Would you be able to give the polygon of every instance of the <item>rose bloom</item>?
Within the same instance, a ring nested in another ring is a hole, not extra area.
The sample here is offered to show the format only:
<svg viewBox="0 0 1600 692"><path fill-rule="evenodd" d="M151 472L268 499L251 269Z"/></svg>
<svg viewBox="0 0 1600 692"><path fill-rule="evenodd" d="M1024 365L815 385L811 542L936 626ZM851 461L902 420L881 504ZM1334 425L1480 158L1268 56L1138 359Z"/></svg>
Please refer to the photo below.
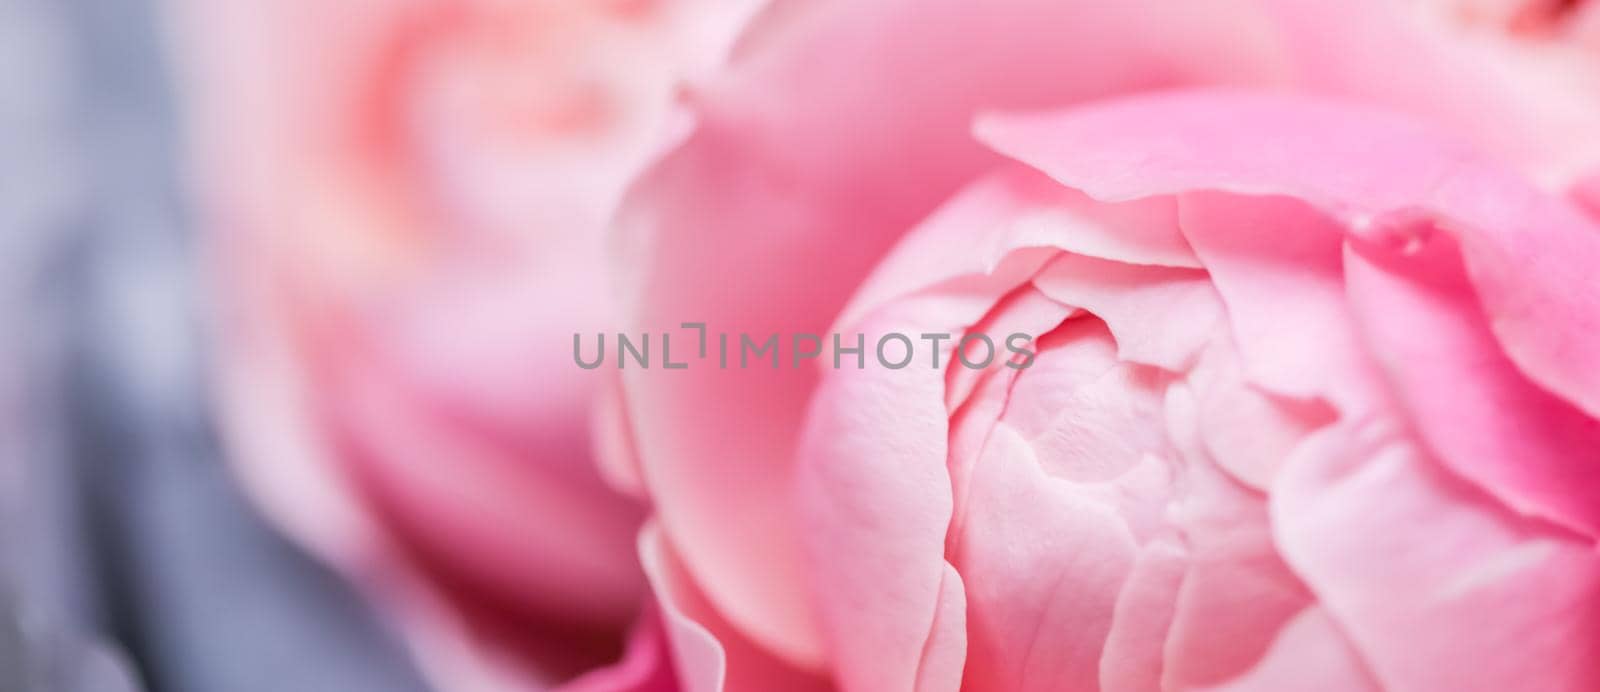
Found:
<svg viewBox="0 0 1600 692"><path fill-rule="evenodd" d="M635 183L616 224L625 280L624 330L694 343L687 321L727 334L1029 333L1037 359L1027 368L951 366L948 340L941 366L834 368L826 355L799 368L727 367L691 358L687 370L622 368L633 479L654 505L640 544L684 690L1014 691L1589 691L1600 683L1600 309L1600 63L1594 2L873 2L777 2L749 27L726 68L694 94L694 132Z"/></svg>
<svg viewBox="0 0 1600 692"><path fill-rule="evenodd" d="M188 71L199 187L211 216L222 322L219 399L240 475L274 520L378 596L439 688L733 690L1591 690L1600 687L1600 629L1597 284L1600 182L1600 14L1593 3L1515 1L776 0L747 22L725 62L719 60L744 7L682 2L175 2ZM728 334L1026 333L1037 356L1028 368L967 369L920 360L907 369L806 367L583 370L571 363L572 333L682 334L683 321ZM614 210L617 263L608 263L600 232ZM620 665L619 640L650 594Z"/></svg>
<svg viewBox="0 0 1600 692"><path fill-rule="evenodd" d="M194 181L209 229L219 316L218 395L223 426L240 478L272 519L367 590L399 627L431 682L448 690L543 689L618 659L627 630L639 617L646 594L634 547L644 504L609 487L594 462L591 409L609 388L566 363L566 335L608 324L611 312L603 228L629 178L681 130L674 103L680 85L720 59L752 3L702 0L588 2L463 0L251 1L174 0L172 7L196 159ZM672 683L649 612L633 638L638 645L621 664L575 680L572 689L634 689Z"/></svg>

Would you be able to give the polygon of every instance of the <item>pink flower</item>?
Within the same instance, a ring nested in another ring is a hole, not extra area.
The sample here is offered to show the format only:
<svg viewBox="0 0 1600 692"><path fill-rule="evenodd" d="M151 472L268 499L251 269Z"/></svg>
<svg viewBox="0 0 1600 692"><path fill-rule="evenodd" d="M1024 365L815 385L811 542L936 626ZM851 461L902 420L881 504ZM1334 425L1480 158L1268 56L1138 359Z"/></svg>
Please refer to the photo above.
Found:
<svg viewBox="0 0 1600 692"><path fill-rule="evenodd" d="M1037 690L1596 690L1600 639L1600 290L1587 274L1600 258L1600 15L1594 4L1532 0L1129 0L775 0L742 28L748 3L530 0L175 1L221 301L220 402L240 475L276 522L376 595L441 689L986 691ZM833 347L802 366L732 368L695 353L688 321L717 336L900 334L918 349L907 368L832 366ZM654 365L599 373L572 366L572 334L655 335ZM982 332L1009 346L983 368L961 365L955 341ZM666 333L688 368L664 369Z"/></svg>
<svg viewBox="0 0 1600 692"><path fill-rule="evenodd" d="M640 179L619 218L619 244L628 255L627 331L695 339L682 322L704 322L712 334L1029 334L1036 357L1027 367L955 367L947 339L940 367L729 367L692 360L686 370L622 369L635 472L655 511L641 544L685 690L1181 690L1589 690L1600 686L1600 551L1600 285L1586 275L1600 264L1600 224L1585 212L1600 156L1600 59L1575 26L1588 10L1551 8L1537 23L1486 21L1460 3L1109 3L1004 1L779 3L757 20L725 71L695 94L695 131ZM1120 97L1195 85L1250 87Z"/></svg>
<svg viewBox="0 0 1600 692"><path fill-rule="evenodd" d="M444 690L541 689L618 658L624 630L638 617L645 592L634 546L644 504L606 485L593 461L591 407L608 388L567 363L570 333L609 324L612 309L602 230L628 179L680 130L674 118L677 84L717 62L750 3L409 0L209 2L176 2L197 154L196 180L210 217L223 321L220 364L222 414L241 477L269 514L297 538L371 590L402 628L429 677ZM573 689L623 689L669 683L652 615L635 638L641 648L618 668L580 679Z"/></svg>

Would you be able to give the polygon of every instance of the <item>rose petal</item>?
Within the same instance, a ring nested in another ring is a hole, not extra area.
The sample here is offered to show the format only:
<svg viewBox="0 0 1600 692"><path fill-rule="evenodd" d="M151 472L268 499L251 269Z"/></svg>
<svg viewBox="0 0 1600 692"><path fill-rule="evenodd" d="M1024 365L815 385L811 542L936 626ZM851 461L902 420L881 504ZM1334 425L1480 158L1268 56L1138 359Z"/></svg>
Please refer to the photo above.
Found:
<svg viewBox="0 0 1600 692"><path fill-rule="evenodd" d="M623 659L613 665L593 670L561 686L559 692L677 692L679 688L670 659L666 635L656 606L652 604L646 607L628 640Z"/></svg>
<svg viewBox="0 0 1600 692"><path fill-rule="evenodd" d="M1259 663L1244 674L1226 683L1207 689L1216 692L1280 692L1287 689L1302 692L1383 692L1367 670L1364 663L1339 630L1337 625L1321 608L1311 607L1305 609L1285 626Z"/></svg>
<svg viewBox="0 0 1600 692"><path fill-rule="evenodd" d="M640 561L660 604L679 684L684 692L722 692L726 690L771 690L775 692L821 692L832 688L822 676L798 669L780 660L742 634L717 613L693 580L660 529L652 523L642 529L639 536Z"/></svg>
<svg viewBox="0 0 1600 692"><path fill-rule="evenodd" d="M1176 540L1154 542L1141 550L1131 572L1118 597L1099 670L1100 689L1106 692L1160 692L1164 663L1164 647L1175 610L1178 593L1187 569L1186 552Z"/></svg>
<svg viewBox="0 0 1600 692"><path fill-rule="evenodd" d="M1520 512L1548 519L1595 537L1600 535L1600 422L1526 380L1503 354L1482 317L1453 242L1441 234L1399 253L1364 244L1346 251L1348 290L1368 341L1421 434L1444 463Z"/></svg>
<svg viewBox="0 0 1600 692"><path fill-rule="evenodd" d="M1115 336L1120 360L1148 364L1176 372L1187 370L1208 340L1221 313L1221 306L1204 272L1192 269L1140 266L1064 253L1044 268L1032 281L1041 292L1065 304L1083 308L1106 322Z"/></svg>
<svg viewBox="0 0 1600 692"><path fill-rule="evenodd" d="M1286 622L1313 600L1304 587L1284 563L1272 543L1264 500L1202 462L1189 464L1185 482L1188 494L1174 511L1174 520L1189 542L1189 567L1178 595L1167 638L1162 676L1164 688L1183 689L1219 682L1242 672L1261 657Z"/></svg>
<svg viewBox="0 0 1600 692"><path fill-rule="evenodd" d="M801 445L795 480L799 511L806 520L805 540L811 562L816 601L835 673L844 687L879 690L912 690L917 683L925 646L935 621L946 570L943 545L951 514L952 491L946 465L947 418L942 371L918 364L897 370L886 369L872 359L868 368L829 371L813 402ZM905 317L913 308L900 303L865 323L869 333L920 333L924 323ZM944 683L929 680L925 684L944 688Z"/></svg>
<svg viewBox="0 0 1600 692"><path fill-rule="evenodd" d="M1151 200L1118 205L1099 204L1029 168L1016 166L989 175L966 187L904 237L866 280L835 323L847 324L890 300L955 277L993 273L1009 255L1023 248L1054 248L1082 255L1126 263L1195 268L1200 266L1177 227L1175 205L1169 200Z"/></svg>
<svg viewBox="0 0 1600 692"><path fill-rule="evenodd" d="M1458 13L1421 11L1416 3L1396 3L1385 0L1353 0L1339 3L1274 2L1269 4L1296 63L1296 77L1308 90L1395 109L1439 123L1490 148L1495 155L1520 163L1545 179L1561 179L1600 161L1600 143L1591 134L1600 118L1600 73L1591 47L1570 46L1470 25ZM1542 3L1518 0L1509 4L1528 9ZM1382 45L1383 50L1362 49Z"/></svg>
<svg viewBox="0 0 1600 692"><path fill-rule="evenodd" d="M922 654L915 690L919 692L956 692L960 689L966 657L966 603L963 580L954 568L946 564L933 624Z"/></svg>
<svg viewBox="0 0 1600 692"><path fill-rule="evenodd" d="M1383 688L1397 692L1537 690L1572 692L1600 689L1600 662L1592 654L1600 644L1600 555L1593 543L1505 511L1475 489L1446 474L1416 446L1379 422L1360 427L1341 425L1315 434L1278 476L1271 499L1272 520L1280 550L1367 661Z"/></svg>
<svg viewBox="0 0 1600 692"><path fill-rule="evenodd" d="M1042 340L1034 367L1019 373L1006 412L1000 419L1031 445L1042 468L1052 476L1087 483L1113 480L1134 467L1147 454L1160 454L1166 445L1161 423L1161 383L1155 370L1122 362L1101 360L1106 354L1085 353L1088 349L1071 341L1109 342L1103 323L1091 318L1080 318Z"/></svg>
<svg viewBox="0 0 1600 692"><path fill-rule="evenodd" d="M1245 1L1225 0L1189 3L1004 0L976 4L963 0L832 1L776 5L784 20L760 19L757 33L741 43L727 75L696 90L697 130L640 180L619 215L618 247L627 255L623 308L629 331L663 332L685 321L705 321L718 331L756 334L825 331L863 277L895 240L963 185L999 161L965 132L977 109L1069 103L1134 88L1215 79L1272 78L1275 64L1258 56L1271 49L1270 30ZM815 370L770 372L692 368L686 372L630 371L624 374L646 481L662 522L708 595L730 619L788 659L816 663L821 657L821 641L803 606L800 540L785 501L803 409L818 379Z"/></svg>
<svg viewBox="0 0 1600 692"><path fill-rule="evenodd" d="M1588 279L1593 266L1600 266L1600 228L1563 200L1542 194L1463 145L1409 121L1384 113L1294 96L1200 90L1138 97L1063 113L985 118L976 127L982 140L1097 198L1113 201L1198 190L1287 195L1316 204L1348 224L1355 235L1382 236L1393 228L1386 218L1424 213L1444 219L1443 227L1457 235L1473 281L1496 335L1514 362L1529 378L1595 416L1600 416L1600 306L1600 283Z"/></svg>
<svg viewBox="0 0 1600 692"><path fill-rule="evenodd" d="M604 486L594 468L576 461L537 465L524 451L431 409L428 401L382 370L347 367L342 378L326 380L328 434L347 470L399 541L450 566L453 573L474 586L532 611L588 622L625 623L637 607L643 586L624 547L641 519L641 508ZM549 570L550 564L562 564L562 570Z"/></svg>
<svg viewBox="0 0 1600 692"><path fill-rule="evenodd" d="M1382 387L1370 373L1344 294L1341 252L1344 231L1332 219L1298 200L1280 197L1254 197L1195 191L1180 196L1180 225L1202 260L1227 310L1229 327L1251 382L1275 392L1300 399L1327 398L1349 415L1361 415Z"/></svg>
<svg viewBox="0 0 1600 692"><path fill-rule="evenodd" d="M1264 493L1277 470L1308 433L1338 418L1335 411L1319 400L1304 401L1283 398L1254 386L1243 371L1231 340L1220 336L1186 380L1198 396L1198 431L1207 456L1237 480ZM1315 358L1305 358L1305 368L1315 368Z"/></svg>
<svg viewBox="0 0 1600 692"><path fill-rule="evenodd" d="M957 331L946 344L950 351L943 360L948 364L946 372L946 402L952 413L966 401L981 378L1005 371L1031 369L1031 364L1026 369L1011 348L1031 350L1035 354L1032 363L1037 363L1037 337L1053 330L1075 312L1074 308L1063 305L1031 287L1025 286L1014 291L1001 299L991 312L965 332ZM957 352L963 340L973 334L987 336L992 347L991 363L984 367L969 367L982 364L984 352L983 341L976 339L969 341L964 352ZM1011 337L1020 334L1027 338L1013 341Z"/></svg>
<svg viewBox="0 0 1600 692"><path fill-rule="evenodd" d="M704 606L695 596L691 583L672 558L658 528L652 522L641 529L638 540L640 562L659 602L679 683L684 692L723 692L727 673L727 654L718 637L698 620L705 612L695 612Z"/></svg>
<svg viewBox="0 0 1600 692"><path fill-rule="evenodd" d="M1092 689L1097 685L1100 659L1119 593L1133 566L1135 542L1117 511L1077 491L1077 485L1045 475L1026 442L1005 424L999 424L974 472L966 522L952 561L967 583L969 656L964 686L976 690L1027 690Z"/></svg>

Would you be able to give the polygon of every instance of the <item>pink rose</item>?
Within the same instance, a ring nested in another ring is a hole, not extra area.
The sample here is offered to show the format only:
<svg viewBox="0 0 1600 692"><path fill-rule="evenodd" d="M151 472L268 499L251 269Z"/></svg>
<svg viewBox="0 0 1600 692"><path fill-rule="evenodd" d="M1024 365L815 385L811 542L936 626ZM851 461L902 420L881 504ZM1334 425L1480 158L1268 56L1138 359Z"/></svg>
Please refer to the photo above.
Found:
<svg viewBox="0 0 1600 692"><path fill-rule="evenodd" d="M270 515L292 534L375 593L401 626L427 674L442 690L541 689L618 657L625 628L637 618L645 593L634 546L644 504L609 487L592 461L590 409L606 387L566 363L566 334L610 324L603 228L628 179L681 128L673 118L677 85L718 61L749 2L503 2L480 0L317 2L178 2L175 7L192 87L188 100L198 151L197 180L212 217L224 326L219 374L222 411L239 472ZM618 689L670 681L660 659L659 632L646 619L635 655L617 669L579 680L575 689Z"/></svg>
<svg viewBox="0 0 1600 692"><path fill-rule="evenodd" d="M716 335L865 334L1028 334L1034 359L956 366L948 339L938 369L922 359L905 368L834 366L828 354L794 368L784 341L781 368L724 366L685 347L686 369L623 367L625 419L632 425L633 485L647 490L655 513L640 542L684 690L1241 690L1593 690L1600 682L1600 335L1600 222L1584 212L1600 177L1600 68L1587 9L1567 3L1495 14L1470 3L1114 2L778 2L752 24L728 68L694 95L695 131L639 180L620 216L618 244L627 255L626 333L695 343L694 321ZM1124 96L1191 85L1250 87Z"/></svg>
<svg viewBox="0 0 1600 692"><path fill-rule="evenodd" d="M720 690L1590 690L1600 687L1600 472L1600 290L1588 274L1600 251L1600 11L1594 3L1527 0L1129 0L773 0L723 56L751 1L363 0L343 3L177 0L201 190L212 216L222 323L219 396L240 475L274 520L375 595L441 689ZM657 338L650 366L595 372L572 365L574 337L599 333ZM722 367L697 351L691 322L711 338L780 335L781 367ZM902 334L914 357L902 368L827 343L832 336ZM992 335L987 366L962 365L957 340ZM791 335L819 335L796 368ZM601 237L615 211L614 264Z"/></svg>

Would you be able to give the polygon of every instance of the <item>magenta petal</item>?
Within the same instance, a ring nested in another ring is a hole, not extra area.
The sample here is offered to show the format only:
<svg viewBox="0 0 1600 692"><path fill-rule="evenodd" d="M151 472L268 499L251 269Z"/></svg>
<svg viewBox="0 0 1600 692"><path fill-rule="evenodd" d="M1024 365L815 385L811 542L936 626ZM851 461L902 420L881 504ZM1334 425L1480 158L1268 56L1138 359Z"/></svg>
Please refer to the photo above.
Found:
<svg viewBox="0 0 1600 692"><path fill-rule="evenodd" d="M653 603L648 605L628 638L623 658L615 664L590 671L559 687L559 692L679 692L680 688L671 661L666 633L657 607Z"/></svg>

